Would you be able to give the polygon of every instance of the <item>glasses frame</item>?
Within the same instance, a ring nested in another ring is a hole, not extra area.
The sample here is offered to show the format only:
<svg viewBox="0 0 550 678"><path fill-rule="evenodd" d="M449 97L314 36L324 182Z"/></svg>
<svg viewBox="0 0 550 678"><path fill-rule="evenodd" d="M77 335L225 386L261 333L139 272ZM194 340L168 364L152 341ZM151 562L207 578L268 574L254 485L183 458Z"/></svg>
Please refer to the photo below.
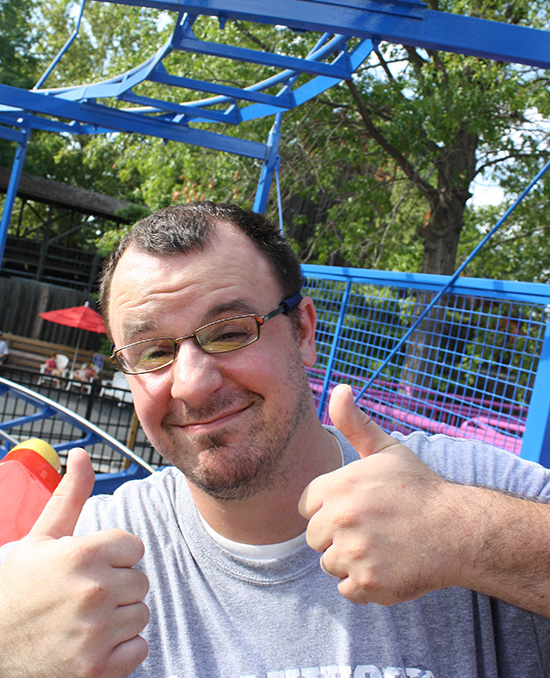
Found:
<svg viewBox="0 0 550 678"><path fill-rule="evenodd" d="M178 347L180 343L188 339L194 339L199 348L209 355L214 355L232 352L246 347L256 342L260 337L260 329L266 322L282 313L288 315L290 311L297 307L302 299L302 295L298 292L282 300L278 307L264 316L258 316L254 314L247 314L225 318L206 324L196 329L193 333L174 339L170 337L155 337L150 339L146 339L131 343L116 349L114 344L111 345L111 350L110 361L118 366L123 373L130 375L139 375L157 371L165 368L174 363L177 357ZM256 321L257 327L257 336L250 341L240 346L221 351L208 351L201 343L197 334L203 330L221 323L242 318L248 318L252 318ZM162 365L153 368L140 371L128 371L119 356L122 351L137 345L159 340L168 340L172 342L173 346L173 355L170 361Z"/></svg>

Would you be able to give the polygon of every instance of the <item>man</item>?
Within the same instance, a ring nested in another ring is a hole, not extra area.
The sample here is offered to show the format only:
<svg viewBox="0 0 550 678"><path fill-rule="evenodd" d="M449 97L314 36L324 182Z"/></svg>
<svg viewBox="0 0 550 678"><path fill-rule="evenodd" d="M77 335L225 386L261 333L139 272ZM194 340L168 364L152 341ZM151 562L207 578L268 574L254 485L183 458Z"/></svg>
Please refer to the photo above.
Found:
<svg viewBox="0 0 550 678"><path fill-rule="evenodd" d="M2 331L0 331L0 366L6 363L9 353L9 349L7 343L3 337Z"/></svg>
<svg viewBox="0 0 550 678"><path fill-rule="evenodd" d="M137 414L152 444L173 466L145 480L127 483L112 496L87 499L94 477L85 453L73 450L66 476L30 535L15 546L0 568L0 675L10 677L132 677L353 678L542 677L550 673L550 532L550 476L545 469L479 443L424 436L387 436L356 408L346 385L334 389L330 414L338 430L321 427L303 367L315 364L315 312L311 298L300 298L301 270L285 240L262 217L231 206L200 203L170 207L138 223L109 261L102 280L102 306L118 364L128 374Z"/></svg>

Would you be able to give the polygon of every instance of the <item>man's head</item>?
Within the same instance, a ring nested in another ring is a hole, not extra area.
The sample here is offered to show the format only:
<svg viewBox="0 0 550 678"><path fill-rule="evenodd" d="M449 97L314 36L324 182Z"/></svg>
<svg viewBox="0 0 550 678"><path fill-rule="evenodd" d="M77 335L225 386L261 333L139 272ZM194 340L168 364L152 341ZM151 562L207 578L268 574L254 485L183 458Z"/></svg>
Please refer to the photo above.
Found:
<svg viewBox="0 0 550 678"><path fill-rule="evenodd" d="M311 299L304 298L298 303L298 322L283 313L273 313L287 296L292 296L301 286L301 270L295 256L276 230L258 216L234 207L203 204L169 208L139 223L109 263L103 281L103 309L110 321L110 333L117 349L132 363L134 355L142 365L166 363L154 369L128 376L136 411L149 440L162 455L183 471L194 486L219 499L243 499L274 486L290 482L296 474L312 436L312 426L319 425L304 365L313 365L316 357L314 340L315 312ZM261 321L261 333L255 342L230 352L206 352L194 333L207 327L224 327L221 335L215 330L219 345L241 340L242 324L229 321L253 315ZM171 340L178 340L174 355Z"/></svg>
<svg viewBox="0 0 550 678"><path fill-rule="evenodd" d="M278 229L261 214L245 210L235 205L219 204L206 201L183 205L174 205L163 209L137 222L132 231L125 236L105 264L101 277L99 300L108 334L110 334L109 301L112 276L120 257L130 246L141 252L164 257L204 250L210 243L217 224L224 222L231 224L241 231L250 239L269 265L282 290L282 297L288 297L302 289L303 279L300 264L288 241L281 235Z"/></svg>

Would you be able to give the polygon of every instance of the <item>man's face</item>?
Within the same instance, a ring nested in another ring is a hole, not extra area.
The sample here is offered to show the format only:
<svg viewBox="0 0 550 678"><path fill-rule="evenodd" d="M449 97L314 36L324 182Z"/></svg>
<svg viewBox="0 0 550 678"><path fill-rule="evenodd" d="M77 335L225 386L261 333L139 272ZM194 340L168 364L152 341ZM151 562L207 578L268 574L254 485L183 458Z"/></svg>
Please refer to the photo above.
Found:
<svg viewBox="0 0 550 678"><path fill-rule="evenodd" d="M181 469L193 484L211 495L223 499L245 499L284 480L292 472L293 457L306 438L305 430L314 412L311 394L303 366L315 363L314 333L315 315L310 299L301 302L303 321L298 332L287 315L280 314L265 324L258 342L234 352L215 355L204 353L193 339L182 341L174 364L156 372L128 377L137 414L150 442L169 462ZM147 338L186 336L206 323L233 316L251 313L261 316L277 308L283 296L269 266L246 236L227 224L220 224L211 244L204 251L166 257L156 257L128 249L121 258L113 276L109 309L113 339L117 347Z"/></svg>

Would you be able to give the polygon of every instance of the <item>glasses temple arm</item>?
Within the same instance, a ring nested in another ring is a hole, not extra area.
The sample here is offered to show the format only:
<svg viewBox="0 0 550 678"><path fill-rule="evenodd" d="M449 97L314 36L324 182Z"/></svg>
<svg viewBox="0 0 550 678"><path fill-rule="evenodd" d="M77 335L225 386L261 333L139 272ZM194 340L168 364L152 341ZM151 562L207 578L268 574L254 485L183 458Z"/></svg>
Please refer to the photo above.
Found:
<svg viewBox="0 0 550 678"><path fill-rule="evenodd" d="M293 295L284 299L279 306L282 306L282 312L287 315L292 310L299 304L303 297L299 291Z"/></svg>

